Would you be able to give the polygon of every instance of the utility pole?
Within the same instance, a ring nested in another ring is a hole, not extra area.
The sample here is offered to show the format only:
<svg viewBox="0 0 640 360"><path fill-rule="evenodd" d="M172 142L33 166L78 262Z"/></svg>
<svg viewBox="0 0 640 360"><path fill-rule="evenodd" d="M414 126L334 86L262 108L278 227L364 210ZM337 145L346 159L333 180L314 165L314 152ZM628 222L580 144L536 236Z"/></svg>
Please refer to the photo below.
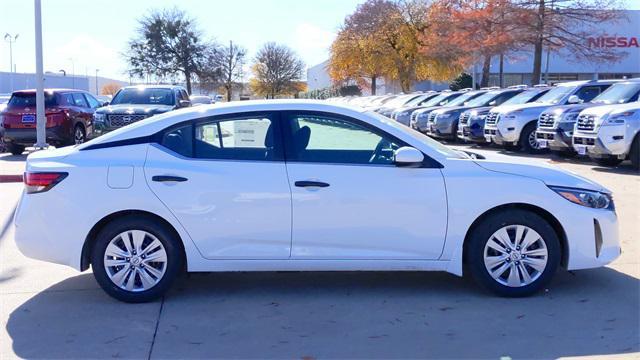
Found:
<svg viewBox="0 0 640 360"><path fill-rule="evenodd" d="M36 120L37 118L36 129L37 141L35 145L36 149L44 149L48 147L46 143L46 124L45 109L44 86L43 58L42 47L42 32L41 9L41 0L34 0L35 30L35 41L36 63Z"/></svg>
<svg viewBox="0 0 640 360"><path fill-rule="evenodd" d="M99 69L95 69L95 88L96 96L98 96L99 95L98 90L99 86L98 85L98 75Z"/></svg>

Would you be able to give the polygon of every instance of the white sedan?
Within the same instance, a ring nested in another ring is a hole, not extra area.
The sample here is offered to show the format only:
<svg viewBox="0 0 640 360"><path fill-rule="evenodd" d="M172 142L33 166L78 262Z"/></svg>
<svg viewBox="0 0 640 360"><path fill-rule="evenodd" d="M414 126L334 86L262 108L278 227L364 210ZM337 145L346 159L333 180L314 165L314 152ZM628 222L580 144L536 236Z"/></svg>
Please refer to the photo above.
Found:
<svg viewBox="0 0 640 360"><path fill-rule="evenodd" d="M468 270L480 284L502 296L526 296L545 287L560 266L570 270L601 267L620 255L616 215L610 191L586 179L545 165L528 165L483 159L450 149L394 121L365 110L311 101L258 101L189 108L151 117L78 146L32 153L27 160L24 192L15 216L15 239L21 251L29 257L70 266L83 272L91 265L96 280L109 295L127 302L145 302L163 295L181 271L445 271L458 275Z"/></svg>

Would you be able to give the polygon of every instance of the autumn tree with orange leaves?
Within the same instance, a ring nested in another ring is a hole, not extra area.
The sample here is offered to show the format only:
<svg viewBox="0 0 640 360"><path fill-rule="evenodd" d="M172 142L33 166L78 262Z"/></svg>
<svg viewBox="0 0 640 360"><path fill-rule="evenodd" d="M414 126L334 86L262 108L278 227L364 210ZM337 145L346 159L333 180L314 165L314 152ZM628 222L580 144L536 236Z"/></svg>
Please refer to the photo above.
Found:
<svg viewBox="0 0 640 360"><path fill-rule="evenodd" d="M502 70L503 58L505 54L522 48L527 35L522 29L522 22L527 20L527 14L513 4L512 0L442 0L441 3L449 4L451 21L448 25L453 29L447 40L453 45L461 48L468 49L460 61L471 64L481 61L482 65L482 76L480 86L488 86L491 61L496 56L500 57L500 83L502 87Z"/></svg>
<svg viewBox="0 0 640 360"><path fill-rule="evenodd" d="M329 64L329 73L335 82L353 79L360 85L368 86L375 95L376 81L381 76L388 80L398 80L403 92L409 92L414 82L425 80L445 81L454 77L461 71L461 67L456 63L439 56L439 52L430 50L427 43L423 43L424 35L431 30L428 16L431 3L425 0L405 0L401 1L385 0L369 0L359 6L354 13L347 17L331 48L331 56Z"/></svg>

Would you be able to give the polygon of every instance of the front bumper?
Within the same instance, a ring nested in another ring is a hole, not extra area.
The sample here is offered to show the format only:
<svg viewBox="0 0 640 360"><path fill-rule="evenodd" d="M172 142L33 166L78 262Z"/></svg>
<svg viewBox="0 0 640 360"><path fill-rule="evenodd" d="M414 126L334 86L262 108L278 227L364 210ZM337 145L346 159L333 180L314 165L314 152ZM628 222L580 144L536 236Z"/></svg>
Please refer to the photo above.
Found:
<svg viewBox="0 0 640 360"><path fill-rule="evenodd" d="M451 116L446 118L441 118L437 117L433 122L428 122L427 134L433 137L440 138L456 138L457 136L456 125L458 121L457 116Z"/></svg>
<svg viewBox="0 0 640 360"><path fill-rule="evenodd" d="M474 122L470 122L466 124L460 124L458 128L457 135L458 138L467 141L478 143L485 143L489 141L485 138L484 129L484 123Z"/></svg>
<svg viewBox="0 0 640 360"><path fill-rule="evenodd" d="M499 145L516 145L518 142L521 129L518 125L517 119L507 119L500 115L499 121L495 124L485 125L484 133L486 140Z"/></svg>
<svg viewBox="0 0 640 360"><path fill-rule="evenodd" d="M400 123L406 126L410 126L411 124L411 115L410 113L405 115L399 114L398 113L395 117L395 120L399 123Z"/></svg>
<svg viewBox="0 0 640 360"><path fill-rule="evenodd" d="M573 131L573 127L571 124L571 130L566 127L560 127L555 129L539 128L536 131L536 138L541 148L548 148L554 151L564 151L573 149L572 143Z"/></svg>
<svg viewBox="0 0 640 360"><path fill-rule="evenodd" d="M576 132L573 137L572 141L572 145L576 152L581 155L587 155L592 158L605 158L616 157L620 159L625 159L629 151L630 147L631 139L625 139L625 126L601 126L596 133Z"/></svg>

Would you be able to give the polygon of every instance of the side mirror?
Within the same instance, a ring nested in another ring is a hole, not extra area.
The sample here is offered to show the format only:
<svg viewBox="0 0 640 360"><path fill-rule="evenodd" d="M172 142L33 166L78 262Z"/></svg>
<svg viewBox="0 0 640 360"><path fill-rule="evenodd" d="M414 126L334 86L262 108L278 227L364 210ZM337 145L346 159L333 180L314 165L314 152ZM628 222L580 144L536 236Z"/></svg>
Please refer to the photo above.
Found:
<svg viewBox="0 0 640 360"><path fill-rule="evenodd" d="M107 106L111 103L108 101L106 101L101 104L102 107Z"/></svg>
<svg viewBox="0 0 640 360"><path fill-rule="evenodd" d="M578 104L582 103L582 100L576 95L572 95L567 99L568 104Z"/></svg>
<svg viewBox="0 0 640 360"><path fill-rule="evenodd" d="M191 102L188 100L180 100L179 103L179 107L187 107L191 106Z"/></svg>
<svg viewBox="0 0 640 360"><path fill-rule="evenodd" d="M413 147L409 147L405 146L400 148L395 151L394 162L397 166L405 166L403 167L412 166L418 166L424 161L424 157L423 153Z"/></svg>
<svg viewBox="0 0 640 360"><path fill-rule="evenodd" d="M498 103L494 100L492 101L487 105L492 106L494 106Z"/></svg>

